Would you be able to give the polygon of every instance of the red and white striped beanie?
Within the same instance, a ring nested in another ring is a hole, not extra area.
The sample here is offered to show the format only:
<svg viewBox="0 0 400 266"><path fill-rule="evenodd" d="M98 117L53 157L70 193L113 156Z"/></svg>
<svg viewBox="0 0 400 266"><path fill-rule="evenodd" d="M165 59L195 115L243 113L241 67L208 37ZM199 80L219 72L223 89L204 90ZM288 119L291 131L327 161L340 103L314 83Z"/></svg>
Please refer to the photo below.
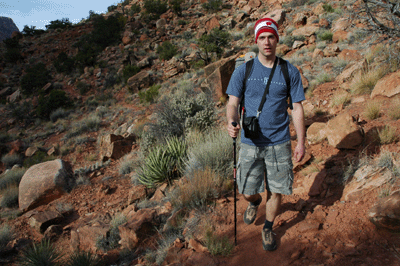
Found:
<svg viewBox="0 0 400 266"><path fill-rule="evenodd" d="M262 33L264 32L268 32L273 33L276 37L278 42L279 42L278 27L278 25L273 19L269 18L263 18L261 19L260 19L256 22L254 27L255 35L255 42L257 43L258 36Z"/></svg>

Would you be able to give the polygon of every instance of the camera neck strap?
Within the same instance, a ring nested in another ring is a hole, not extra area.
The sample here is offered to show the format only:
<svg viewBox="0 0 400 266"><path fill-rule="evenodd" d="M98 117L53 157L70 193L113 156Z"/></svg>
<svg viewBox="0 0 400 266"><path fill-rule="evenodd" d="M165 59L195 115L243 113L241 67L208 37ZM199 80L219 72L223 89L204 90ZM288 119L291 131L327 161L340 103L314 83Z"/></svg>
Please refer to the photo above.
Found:
<svg viewBox="0 0 400 266"><path fill-rule="evenodd" d="M273 67L269 76L265 90L259 107L257 113L257 118L258 118L264 105L266 100L266 96L269 92L269 88L275 71L278 61L278 57L276 57Z"/></svg>

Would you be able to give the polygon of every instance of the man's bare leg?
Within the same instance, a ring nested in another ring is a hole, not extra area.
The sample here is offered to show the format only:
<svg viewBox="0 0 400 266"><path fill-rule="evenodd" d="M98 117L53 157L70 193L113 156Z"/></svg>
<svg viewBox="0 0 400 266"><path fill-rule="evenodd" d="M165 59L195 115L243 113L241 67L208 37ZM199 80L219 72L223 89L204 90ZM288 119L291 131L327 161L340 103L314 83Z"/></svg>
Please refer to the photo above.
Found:
<svg viewBox="0 0 400 266"><path fill-rule="evenodd" d="M278 193L274 193L267 191L267 195L266 212L266 220L273 223L275 219L278 214L280 208L282 195Z"/></svg>

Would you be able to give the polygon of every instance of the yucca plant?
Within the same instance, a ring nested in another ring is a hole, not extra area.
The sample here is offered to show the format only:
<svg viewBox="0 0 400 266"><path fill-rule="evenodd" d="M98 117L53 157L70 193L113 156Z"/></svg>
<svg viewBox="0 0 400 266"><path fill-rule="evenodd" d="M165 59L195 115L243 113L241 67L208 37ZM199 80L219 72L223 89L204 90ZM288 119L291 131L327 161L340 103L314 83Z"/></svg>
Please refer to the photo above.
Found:
<svg viewBox="0 0 400 266"><path fill-rule="evenodd" d="M23 251L22 255L19 260L19 265L24 266L59 266L63 265L61 261L63 255L59 252L56 249L50 242L50 240L44 240L38 244L34 244Z"/></svg>
<svg viewBox="0 0 400 266"><path fill-rule="evenodd" d="M184 159L186 158L186 142L177 137L174 136L167 139L164 145L154 147L148 154L139 170L138 177L139 182L143 184L148 187L153 187L158 184L166 182L170 183L173 178L177 177L180 173L180 168Z"/></svg>
<svg viewBox="0 0 400 266"><path fill-rule="evenodd" d="M94 255L89 252L77 251L70 256L66 263L66 266L96 266L100 265L100 259L95 256L97 255Z"/></svg>

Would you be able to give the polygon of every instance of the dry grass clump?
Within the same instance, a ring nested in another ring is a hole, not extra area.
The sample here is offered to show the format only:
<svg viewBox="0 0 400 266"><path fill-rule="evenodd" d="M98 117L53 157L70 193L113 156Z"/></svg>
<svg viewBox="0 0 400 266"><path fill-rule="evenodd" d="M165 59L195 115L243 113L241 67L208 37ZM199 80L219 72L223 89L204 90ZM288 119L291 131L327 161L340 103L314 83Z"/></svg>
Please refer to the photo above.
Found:
<svg viewBox="0 0 400 266"><path fill-rule="evenodd" d="M379 130L378 128L378 140L380 144L389 144L397 141L398 140L398 136L395 128L388 125L385 126L385 127Z"/></svg>
<svg viewBox="0 0 400 266"><path fill-rule="evenodd" d="M371 93L378 81L387 73L387 69L384 67L379 67L375 68L371 67L368 67L367 70L363 71L360 76L356 77L353 82L351 86L350 91L354 94L358 95L367 94Z"/></svg>
<svg viewBox="0 0 400 266"><path fill-rule="evenodd" d="M348 93L344 92L339 92L335 94L334 94L331 101L331 105L334 106L338 106L342 105L345 106L351 102L351 97Z"/></svg>
<svg viewBox="0 0 400 266"><path fill-rule="evenodd" d="M393 104L388 112L388 114L393 120L397 120L400 119L400 101L398 101Z"/></svg>
<svg viewBox="0 0 400 266"><path fill-rule="evenodd" d="M380 115L381 105L379 103L375 102L372 102L368 104L365 109L365 115L368 119L372 120L377 119Z"/></svg>

